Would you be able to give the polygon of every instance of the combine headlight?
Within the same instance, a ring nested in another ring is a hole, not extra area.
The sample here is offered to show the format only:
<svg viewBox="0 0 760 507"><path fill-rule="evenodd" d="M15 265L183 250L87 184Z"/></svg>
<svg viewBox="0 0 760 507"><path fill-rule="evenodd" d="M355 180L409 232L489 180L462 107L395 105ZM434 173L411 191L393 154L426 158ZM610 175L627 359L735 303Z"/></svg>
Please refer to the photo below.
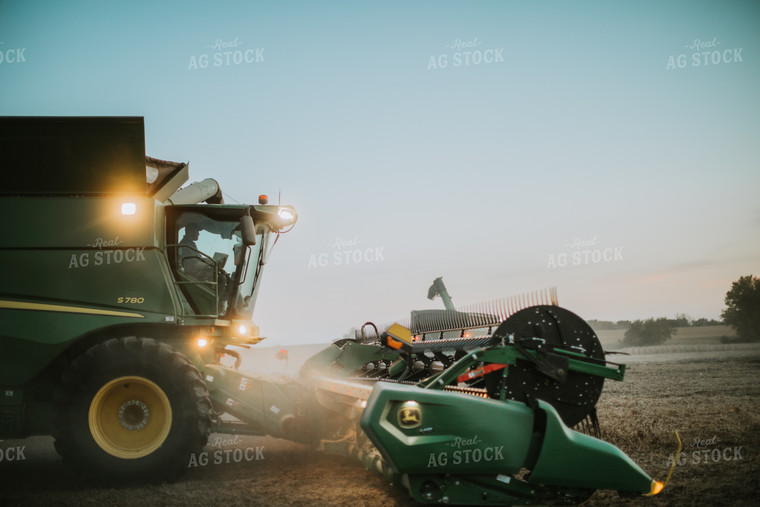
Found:
<svg viewBox="0 0 760 507"><path fill-rule="evenodd" d="M280 208L278 211L278 215L280 219L284 221L288 225L294 222L296 217L295 213L292 209L286 208Z"/></svg>
<svg viewBox="0 0 760 507"><path fill-rule="evenodd" d="M132 202L124 202L121 206L121 211L122 215L135 215L136 213L136 203Z"/></svg>
<svg viewBox="0 0 760 507"><path fill-rule="evenodd" d="M199 348L203 348L207 346L208 344L208 339L202 337L197 339L197 344Z"/></svg>
<svg viewBox="0 0 760 507"><path fill-rule="evenodd" d="M231 323L228 333L231 337L239 339L250 339L259 337L260 328L250 321L236 320Z"/></svg>

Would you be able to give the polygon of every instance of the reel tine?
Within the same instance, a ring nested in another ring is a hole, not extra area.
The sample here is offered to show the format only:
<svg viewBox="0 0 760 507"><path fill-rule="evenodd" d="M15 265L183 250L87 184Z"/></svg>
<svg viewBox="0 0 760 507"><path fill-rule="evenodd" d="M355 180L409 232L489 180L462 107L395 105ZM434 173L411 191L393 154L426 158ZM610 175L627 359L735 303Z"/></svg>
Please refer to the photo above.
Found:
<svg viewBox="0 0 760 507"><path fill-rule="evenodd" d="M393 321L411 329L413 334L433 333L442 331L461 330L468 328L489 327L499 324L523 309L533 306L559 306L557 286L534 290L509 296L504 296L463 306L458 310L429 314L425 312L417 313L414 321L410 317ZM391 324L385 324L380 331L382 333L389 328ZM412 329L412 321L416 325Z"/></svg>

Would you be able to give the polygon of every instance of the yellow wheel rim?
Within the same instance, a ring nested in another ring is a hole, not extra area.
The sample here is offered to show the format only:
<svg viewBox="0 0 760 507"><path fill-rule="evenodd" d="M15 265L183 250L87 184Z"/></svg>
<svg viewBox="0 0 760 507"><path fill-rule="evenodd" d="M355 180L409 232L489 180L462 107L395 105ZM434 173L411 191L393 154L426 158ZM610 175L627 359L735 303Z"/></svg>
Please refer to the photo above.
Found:
<svg viewBox="0 0 760 507"><path fill-rule="evenodd" d="M98 390L91 403L88 417L91 434L100 448L113 456L124 459L136 459L149 455L163 444L169 433L172 421L172 412L168 397L160 387L150 380L136 376L126 376L112 380Z"/></svg>

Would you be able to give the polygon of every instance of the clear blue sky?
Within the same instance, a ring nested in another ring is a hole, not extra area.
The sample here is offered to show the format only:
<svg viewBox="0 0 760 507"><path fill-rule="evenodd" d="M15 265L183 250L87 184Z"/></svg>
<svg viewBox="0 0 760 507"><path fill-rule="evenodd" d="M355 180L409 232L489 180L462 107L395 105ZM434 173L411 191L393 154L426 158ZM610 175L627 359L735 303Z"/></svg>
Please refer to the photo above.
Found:
<svg viewBox="0 0 760 507"><path fill-rule="evenodd" d="M383 322L407 316L410 309L443 307L424 298L432 279L442 275L457 305L557 285L561 304L588 319L629 319L676 315L718 318L729 283L743 275L760 273L760 6L757 2L568 1L428 2L201 2L0 0L0 115L144 115L148 155L191 163L191 179L217 178L231 201L254 202L261 192L295 206L301 215L297 227L279 241L265 276L255 316L265 335L282 344L330 340L368 320Z"/></svg>

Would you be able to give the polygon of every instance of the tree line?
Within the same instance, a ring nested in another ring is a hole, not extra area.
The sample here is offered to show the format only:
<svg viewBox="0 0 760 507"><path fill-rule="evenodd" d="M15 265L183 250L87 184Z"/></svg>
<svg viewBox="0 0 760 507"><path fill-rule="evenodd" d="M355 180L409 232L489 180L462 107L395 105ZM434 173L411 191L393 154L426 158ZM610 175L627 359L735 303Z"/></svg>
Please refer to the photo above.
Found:
<svg viewBox="0 0 760 507"><path fill-rule="evenodd" d="M665 317L631 321L623 320L617 322L592 320L588 321L592 328L596 330L606 330L625 329L623 344L630 346L653 345L662 344L668 340L677 332L676 327L698 327L716 325L729 325L736 330L738 341L760 341L760 278L748 274L733 282L724 299L726 307L721 314L722 321L702 318L694 320L685 314L677 314L673 320Z"/></svg>
<svg viewBox="0 0 760 507"><path fill-rule="evenodd" d="M692 319L684 314L678 314L674 319L664 319L673 327L703 327L708 326L727 325L723 320L707 319L706 318ZM587 321L594 330L617 330L630 328L633 322L640 322L640 320L635 321L627 320L612 321L600 320L596 320L592 319Z"/></svg>

